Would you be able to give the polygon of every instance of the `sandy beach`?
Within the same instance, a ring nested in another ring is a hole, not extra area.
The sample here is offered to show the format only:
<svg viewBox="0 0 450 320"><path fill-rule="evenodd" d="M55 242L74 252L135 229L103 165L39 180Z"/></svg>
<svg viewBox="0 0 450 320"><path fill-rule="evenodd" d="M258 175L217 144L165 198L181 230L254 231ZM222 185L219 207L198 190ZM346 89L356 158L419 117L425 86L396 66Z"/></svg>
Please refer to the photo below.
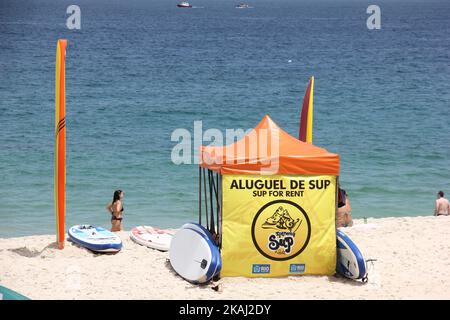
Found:
<svg viewBox="0 0 450 320"><path fill-rule="evenodd" d="M357 219L353 228L342 228L361 249L366 259L376 259L373 264L369 263L369 282L365 284L336 276L305 276L282 278L223 278L216 283L221 285L221 291L212 290L213 284L201 286L192 285L175 274L168 261L168 253L156 251L136 244L130 240L128 232L119 233L125 245L121 252L113 255L96 254L67 241L65 249L61 251L56 248L54 235L34 236L0 239L0 284L17 291L34 299L450 299L450 217L404 217L398 218L367 219L367 224Z"/></svg>

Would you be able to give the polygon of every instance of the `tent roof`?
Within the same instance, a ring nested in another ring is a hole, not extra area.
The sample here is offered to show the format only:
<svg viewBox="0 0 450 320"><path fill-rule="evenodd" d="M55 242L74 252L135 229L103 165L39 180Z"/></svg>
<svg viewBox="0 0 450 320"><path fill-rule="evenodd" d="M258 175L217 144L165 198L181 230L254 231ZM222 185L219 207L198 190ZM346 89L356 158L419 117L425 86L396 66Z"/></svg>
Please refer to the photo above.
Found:
<svg viewBox="0 0 450 320"><path fill-rule="evenodd" d="M240 140L232 144L224 146L201 146L200 151L200 166L224 174L264 174L264 172L274 174L331 175L339 176L339 154L330 153L325 149L301 141L290 135L279 127L267 114L253 130Z"/></svg>

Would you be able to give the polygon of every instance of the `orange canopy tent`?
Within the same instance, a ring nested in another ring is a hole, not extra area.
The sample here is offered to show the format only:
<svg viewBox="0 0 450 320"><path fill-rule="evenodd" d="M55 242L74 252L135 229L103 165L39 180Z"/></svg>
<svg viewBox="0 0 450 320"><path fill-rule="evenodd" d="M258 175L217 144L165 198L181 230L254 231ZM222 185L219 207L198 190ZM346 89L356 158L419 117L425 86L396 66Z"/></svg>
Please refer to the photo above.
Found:
<svg viewBox="0 0 450 320"><path fill-rule="evenodd" d="M200 152L200 166L222 174L259 174L267 168L278 168L271 174L294 174L309 175L322 174L339 176L339 155L331 153L324 149L301 141L284 131L267 115L266 115L254 129L242 139L232 144L225 146L202 146Z"/></svg>

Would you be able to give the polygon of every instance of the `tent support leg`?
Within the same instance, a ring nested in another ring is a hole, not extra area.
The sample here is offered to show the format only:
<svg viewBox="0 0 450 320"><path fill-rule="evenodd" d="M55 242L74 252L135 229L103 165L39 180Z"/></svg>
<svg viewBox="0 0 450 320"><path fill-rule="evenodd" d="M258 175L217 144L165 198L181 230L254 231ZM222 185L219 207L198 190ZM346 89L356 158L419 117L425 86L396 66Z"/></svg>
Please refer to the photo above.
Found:
<svg viewBox="0 0 450 320"><path fill-rule="evenodd" d="M202 169L199 165L199 188L198 192L199 196L199 204L198 213L199 217L198 218L199 223L201 226L202 220L202 188L201 190L202 184Z"/></svg>
<svg viewBox="0 0 450 320"><path fill-rule="evenodd" d="M206 225L208 228L209 220L209 216L208 218L209 213L208 208L208 203L206 187L206 176L205 169L201 169L203 170L203 186L205 198L205 203L206 221Z"/></svg>
<svg viewBox="0 0 450 320"><path fill-rule="evenodd" d="M214 215L213 196L213 192L214 184L212 171L208 169L208 177L210 196L210 206L211 210L210 215L211 213L210 221L211 223L209 227L209 230L213 236L215 233L215 228Z"/></svg>

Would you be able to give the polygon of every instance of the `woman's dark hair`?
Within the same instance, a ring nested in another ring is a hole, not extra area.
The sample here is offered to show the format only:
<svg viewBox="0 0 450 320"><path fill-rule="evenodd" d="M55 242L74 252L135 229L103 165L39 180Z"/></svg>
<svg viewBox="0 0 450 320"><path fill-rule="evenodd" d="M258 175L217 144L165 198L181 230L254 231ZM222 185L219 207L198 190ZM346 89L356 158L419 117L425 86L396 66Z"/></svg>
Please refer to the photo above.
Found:
<svg viewBox="0 0 450 320"><path fill-rule="evenodd" d="M118 200L120 200L120 196L122 192L122 190L117 190L114 192L113 199L112 204L113 204Z"/></svg>
<svg viewBox="0 0 450 320"><path fill-rule="evenodd" d="M444 197L444 192L443 191L439 191L438 194L440 197Z"/></svg>
<svg viewBox="0 0 450 320"><path fill-rule="evenodd" d="M345 206L346 202L346 192L343 188L342 190L339 186L338 191L338 208Z"/></svg>

